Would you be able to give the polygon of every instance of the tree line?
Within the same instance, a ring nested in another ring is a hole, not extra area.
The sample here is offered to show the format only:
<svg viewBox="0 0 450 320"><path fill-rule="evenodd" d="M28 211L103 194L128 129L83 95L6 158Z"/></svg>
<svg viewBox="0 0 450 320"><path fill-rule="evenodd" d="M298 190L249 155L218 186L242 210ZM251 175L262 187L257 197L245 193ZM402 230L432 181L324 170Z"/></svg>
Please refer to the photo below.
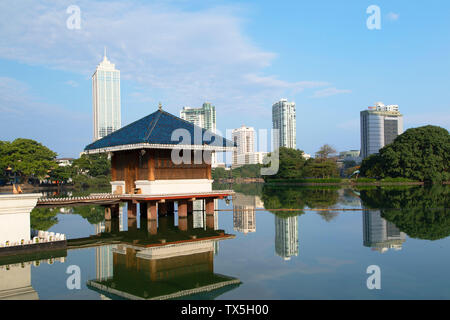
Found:
<svg viewBox="0 0 450 320"><path fill-rule="evenodd" d="M75 184L86 186L94 181L98 183L102 181L109 183L111 166L110 161L105 154L93 155L82 155L79 159L74 159L71 165L65 166L60 166L56 160L57 154L56 153L40 143L30 139L19 138L11 142L7 141L0 141L0 180L7 183L10 176L16 177L17 183L26 184L39 184L45 181L52 183L61 184L71 181Z"/></svg>

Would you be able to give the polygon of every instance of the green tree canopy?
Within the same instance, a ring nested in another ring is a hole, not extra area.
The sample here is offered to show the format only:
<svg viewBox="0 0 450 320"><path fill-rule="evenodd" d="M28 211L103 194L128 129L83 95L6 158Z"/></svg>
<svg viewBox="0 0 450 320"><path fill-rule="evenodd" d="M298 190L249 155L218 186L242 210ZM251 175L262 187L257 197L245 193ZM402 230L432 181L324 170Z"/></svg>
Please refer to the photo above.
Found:
<svg viewBox="0 0 450 320"><path fill-rule="evenodd" d="M32 229L37 230L47 231L49 229L58 222L57 215L60 209L54 208L34 208L30 214L30 225Z"/></svg>
<svg viewBox="0 0 450 320"><path fill-rule="evenodd" d="M284 147L279 147L279 169L276 175L269 176L265 176L264 179L298 179L303 177L303 172L305 161L306 161L303 156L304 152L302 150L298 150Z"/></svg>
<svg viewBox="0 0 450 320"><path fill-rule="evenodd" d="M77 174L85 173L92 177L104 176L108 176L110 172L111 168L111 163L106 154L99 154L87 155L83 154L79 159L74 160L72 166Z"/></svg>
<svg viewBox="0 0 450 320"><path fill-rule="evenodd" d="M410 129L395 139L393 143L382 148L377 155L372 155L363 161L361 167L361 175L368 177L374 177L381 178L390 177L395 178L399 177L416 180L437 182L450 180L449 164L450 160L450 137L449 133L446 129L431 125L422 127Z"/></svg>
<svg viewBox="0 0 450 320"><path fill-rule="evenodd" d="M33 140L20 138L10 142L1 141L0 146L0 164L2 171L11 167L11 171L23 177L26 183L29 177L44 178L48 173L51 168L55 168L57 165L54 160L57 154L41 144Z"/></svg>

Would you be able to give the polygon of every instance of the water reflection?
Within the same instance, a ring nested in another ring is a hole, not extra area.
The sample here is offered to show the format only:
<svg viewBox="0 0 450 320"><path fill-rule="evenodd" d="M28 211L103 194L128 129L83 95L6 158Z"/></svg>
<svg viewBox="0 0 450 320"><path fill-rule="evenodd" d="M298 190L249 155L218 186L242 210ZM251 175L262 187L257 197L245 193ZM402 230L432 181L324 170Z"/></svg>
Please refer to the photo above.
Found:
<svg viewBox="0 0 450 320"><path fill-rule="evenodd" d="M264 208L264 204L259 196L251 195L247 195L240 193L236 193L233 197L233 224L234 230L246 234L256 232L256 219L255 208Z"/></svg>
<svg viewBox="0 0 450 320"><path fill-rule="evenodd" d="M298 224L298 216L295 214L279 214L281 213L275 215L275 251L277 255L281 257L285 260L290 260L292 256L298 256L299 252Z"/></svg>
<svg viewBox="0 0 450 320"><path fill-rule="evenodd" d="M204 214L189 214L187 219L180 219L178 223L186 221L186 226L175 225L175 215L160 216L157 221L140 220L140 229L135 225L128 227L128 231L121 231L117 229L119 221L111 221L111 232L101 232L95 239L91 237L92 245L99 240L105 241L109 239L118 243L99 247L96 251L96 279L88 281L88 288L99 292L104 299L213 299L227 291L231 290L240 284L239 280L232 277L214 273L214 256L217 250L217 242L235 237L217 227L217 214L213 216L208 216ZM194 228L201 224L198 219L204 220L205 228Z"/></svg>
<svg viewBox="0 0 450 320"><path fill-rule="evenodd" d="M32 286L31 270L32 266L37 267L43 264L47 264L51 265L55 263L64 263L68 252L65 250L60 250L47 253L39 253L24 255L4 256L0 258L0 300L39 300L39 295Z"/></svg>
<svg viewBox="0 0 450 320"><path fill-rule="evenodd" d="M371 210L363 212L363 242L364 246L370 247L377 251L383 253L391 249L397 251L402 249L402 245L406 240L406 234L402 232L392 223L381 217L381 210Z"/></svg>
<svg viewBox="0 0 450 320"><path fill-rule="evenodd" d="M391 223L402 232L406 233L409 237L428 240L436 240L445 238L450 235L450 217L449 212L450 190L447 186L436 185L430 188L417 187L409 188L380 188L364 190L361 191L361 198L365 207L379 209L381 217Z"/></svg>

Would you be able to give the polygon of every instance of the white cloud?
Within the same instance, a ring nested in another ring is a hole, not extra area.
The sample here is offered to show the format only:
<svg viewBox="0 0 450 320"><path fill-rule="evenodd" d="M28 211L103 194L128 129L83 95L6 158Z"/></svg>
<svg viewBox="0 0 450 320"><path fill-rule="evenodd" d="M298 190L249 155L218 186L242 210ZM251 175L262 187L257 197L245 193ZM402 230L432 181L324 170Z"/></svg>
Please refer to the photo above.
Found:
<svg viewBox="0 0 450 320"><path fill-rule="evenodd" d="M91 124L90 114L85 114L69 111L60 106L46 103L40 97L34 96L29 92L28 86L24 83L15 79L6 77L0 77L0 112L2 115L2 123L7 125L0 125L0 136L2 140L13 140L19 137L37 140L58 153L63 156L77 156L77 152L80 152L92 137L90 128Z"/></svg>
<svg viewBox="0 0 450 320"><path fill-rule="evenodd" d="M66 12L67 7L73 4L72 0L53 1L49 0L22 0L10 2L0 2L0 57L31 64L45 65L51 68L91 75L100 61L106 45L109 58L120 69L123 80L130 80L145 88L152 88L152 94L143 92L140 96L146 102L148 97L154 97L154 103L161 101L174 113L183 105L200 105L203 101L212 100L216 105L224 107L218 112L235 112L240 109L255 115L255 110L269 110L272 101L309 89L329 85L323 81L284 81L273 75L261 75L276 57L275 53L258 48L243 32L243 19L239 17L240 11L238 6L220 6L215 8L194 10L182 10L167 2L145 3L138 1L118 1L80 0L75 2L81 9L81 29L69 30L65 24L69 16ZM316 93L321 97L328 92Z"/></svg>
<svg viewBox="0 0 450 320"><path fill-rule="evenodd" d="M72 80L69 80L64 83L72 87L78 87L79 85L76 81Z"/></svg>
<svg viewBox="0 0 450 320"><path fill-rule="evenodd" d="M313 98L322 98L331 96L339 94L344 94L353 92L351 90L343 89L339 89L332 87L324 89L316 91L315 91L312 97Z"/></svg>
<svg viewBox="0 0 450 320"><path fill-rule="evenodd" d="M391 12L387 14L387 18L391 21L397 21L399 19L400 15L396 13L392 12Z"/></svg>

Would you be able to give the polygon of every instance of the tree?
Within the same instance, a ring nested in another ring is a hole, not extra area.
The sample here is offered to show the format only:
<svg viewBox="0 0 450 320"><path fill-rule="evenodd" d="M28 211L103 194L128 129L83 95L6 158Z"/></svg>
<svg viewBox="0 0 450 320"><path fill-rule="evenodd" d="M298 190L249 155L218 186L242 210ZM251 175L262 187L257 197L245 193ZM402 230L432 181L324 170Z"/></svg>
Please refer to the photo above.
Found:
<svg viewBox="0 0 450 320"><path fill-rule="evenodd" d="M267 180L270 179L298 179L303 177L303 173L304 165L306 161L303 156L304 152L302 150L298 150L284 147L279 148L279 169L276 175L263 177Z"/></svg>
<svg viewBox="0 0 450 320"><path fill-rule="evenodd" d="M365 176L378 177L390 177L395 178L399 177L429 182L436 182L450 180L449 164L450 162L450 137L449 133L446 129L431 125L422 127L410 129L395 139L393 143L386 146L380 150L378 155L373 155L363 161L361 168L361 174Z"/></svg>
<svg viewBox="0 0 450 320"><path fill-rule="evenodd" d="M109 175L111 168L111 163L106 154L98 154L88 155L84 154L78 159L74 160L72 166L77 174L86 174L92 177L105 176Z"/></svg>
<svg viewBox="0 0 450 320"><path fill-rule="evenodd" d="M63 166L55 165L57 166L52 169L51 170L50 175L50 179L53 181L57 181L59 186L62 182L66 182L72 175L72 169L68 166Z"/></svg>
<svg viewBox="0 0 450 320"><path fill-rule="evenodd" d="M31 177L35 177L41 179L45 177L51 168L58 164L54 161L56 153L39 143L33 140L19 138L10 143L8 142L4 142L0 143L0 161L1 169L11 168L11 172L16 173L21 176L25 183L28 183L28 179Z"/></svg>
<svg viewBox="0 0 450 320"><path fill-rule="evenodd" d="M306 163L304 172L305 176L312 178L327 178L340 176L339 175L336 161L331 159L309 159Z"/></svg>
<svg viewBox="0 0 450 320"><path fill-rule="evenodd" d="M330 155L336 154L336 150L331 146L327 144L324 144L316 153L316 158L323 159L328 159Z"/></svg>

